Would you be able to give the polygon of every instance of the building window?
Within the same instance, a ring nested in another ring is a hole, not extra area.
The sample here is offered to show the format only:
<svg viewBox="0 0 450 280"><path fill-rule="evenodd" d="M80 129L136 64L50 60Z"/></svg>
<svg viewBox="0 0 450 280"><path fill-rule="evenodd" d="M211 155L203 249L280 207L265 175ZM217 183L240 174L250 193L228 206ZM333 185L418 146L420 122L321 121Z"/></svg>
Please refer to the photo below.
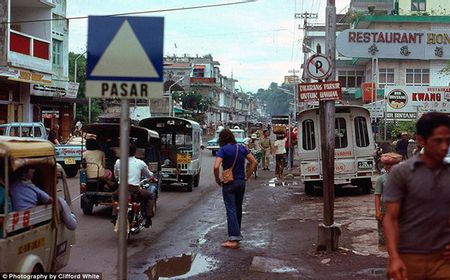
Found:
<svg viewBox="0 0 450 280"><path fill-rule="evenodd" d="M348 146L347 133L346 126L346 122L344 118L336 118L335 121L335 149L344 148Z"/></svg>
<svg viewBox="0 0 450 280"><path fill-rule="evenodd" d="M52 48L52 60L53 66L58 67L62 66L61 65L62 59L61 60L62 54L62 41L57 40L53 40L52 43L53 47Z"/></svg>
<svg viewBox="0 0 450 280"><path fill-rule="evenodd" d="M379 88L384 88L387 86L391 86L395 85L394 78L394 69L392 68L380 68L379 71L379 80L378 85L379 83Z"/></svg>
<svg viewBox="0 0 450 280"><path fill-rule="evenodd" d="M366 118L362 117L357 117L354 119L355 133L356 143L357 147L365 147L369 146L370 141L369 140L369 133Z"/></svg>
<svg viewBox="0 0 450 280"><path fill-rule="evenodd" d="M314 124L313 120L309 119L303 121L302 126L302 146L304 150L314 150L316 147L315 139Z"/></svg>
<svg viewBox="0 0 450 280"><path fill-rule="evenodd" d="M420 12L426 11L426 0L411 0L411 11L422 11Z"/></svg>
<svg viewBox="0 0 450 280"><path fill-rule="evenodd" d="M358 71L350 70L348 71L339 71L338 74L338 79L341 83L342 88L356 88L361 87L361 85L364 81L364 71Z"/></svg>
<svg viewBox="0 0 450 280"><path fill-rule="evenodd" d="M429 69L406 69L406 85L409 86L429 86L430 84L430 76Z"/></svg>

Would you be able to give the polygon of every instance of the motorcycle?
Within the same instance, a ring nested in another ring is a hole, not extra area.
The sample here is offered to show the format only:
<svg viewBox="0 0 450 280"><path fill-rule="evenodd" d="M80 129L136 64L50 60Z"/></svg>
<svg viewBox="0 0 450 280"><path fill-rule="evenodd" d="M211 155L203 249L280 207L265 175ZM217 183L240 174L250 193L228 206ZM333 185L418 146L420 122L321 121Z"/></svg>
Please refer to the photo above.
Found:
<svg viewBox="0 0 450 280"><path fill-rule="evenodd" d="M137 190L140 189L146 190L153 194L152 207L153 217L156 211L156 202L158 195L157 188L155 184L156 179L152 178L153 179L145 179L140 182L138 187L129 187L128 195L127 218L127 240L130 240L131 235L135 235L145 228L146 220L145 209L141 203L141 199ZM114 229L115 233L119 231L119 219L117 219L115 223ZM114 201L113 206L117 212L119 208L118 205L118 201Z"/></svg>
<svg viewBox="0 0 450 280"><path fill-rule="evenodd" d="M375 149L373 155L374 157L375 167L378 172L381 172L382 168L383 170L383 165L381 161L381 156L383 152L381 147L377 144L375 144Z"/></svg>

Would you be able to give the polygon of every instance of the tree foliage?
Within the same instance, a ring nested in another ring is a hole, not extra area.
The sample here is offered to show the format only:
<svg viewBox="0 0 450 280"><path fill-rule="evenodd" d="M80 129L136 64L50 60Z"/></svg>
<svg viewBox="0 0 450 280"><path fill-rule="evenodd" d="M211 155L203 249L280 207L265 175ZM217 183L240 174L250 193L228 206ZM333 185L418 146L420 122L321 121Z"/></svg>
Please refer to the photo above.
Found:
<svg viewBox="0 0 450 280"><path fill-rule="evenodd" d="M85 94L86 86L85 79L86 81L86 71L87 61L86 57L83 55L77 59L77 78L76 80L79 84L79 88L78 92L77 99L85 100L87 101L88 99ZM89 109L88 104L77 104L76 116L76 120L84 123L88 123L88 113ZM91 120L94 121L102 112L101 100L96 98L92 98L91 109ZM80 54L69 52L69 79L74 82L75 72L75 60Z"/></svg>
<svg viewBox="0 0 450 280"><path fill-rule="evenodd" d="M199 91L195 88L191 88L191 90L184 92L177 92L173 93L173 97L175 101L182 103L182 109L190 110L198 114L207 112L210 107L214 105L214 100L210 97L206 97L199 93Z"/></svg>
<svg viewBox="0 0 450 280"><path fill-rule="evenodd" d="M292 92L292 87L285 85L279 87L277 83L272 82L268 89L259 89L256 94L256 98L262 101L262 103L266 105L267 112L271 115L287 115L289 112L289 103L294 97L286 92Z"/></svg>

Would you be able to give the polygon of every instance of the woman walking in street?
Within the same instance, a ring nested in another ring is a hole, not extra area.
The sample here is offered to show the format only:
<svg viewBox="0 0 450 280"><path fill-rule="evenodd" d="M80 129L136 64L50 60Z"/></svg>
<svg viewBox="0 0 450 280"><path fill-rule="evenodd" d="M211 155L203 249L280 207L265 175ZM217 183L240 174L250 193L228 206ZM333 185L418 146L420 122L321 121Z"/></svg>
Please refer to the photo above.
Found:
<svg viewBox="0 0 450 280"><path fill-rule="evenodd" d="M227 216L228 240L222 244L222 247L235 249L239 247L239 241L242 240L241 229L242 211L242 207L245 190L246 181L251 177L256 168L256 160L246 147L238 145L232 132L228 129L225 129L220 132L218 140L220 147L216 154L216 159L214 165L214 174L217 184L222 187L222 192ZM246 175L245 171L245 162L246 158L249 162L250 166ZM223 170L222 178L220 178L219 170L221 165Z"/></svg>
<svg viewBox="0 0 450 280"><path fill-rule="evenodd" d="M269 137L269 132L268 130L264 130L263 134L263 138L260 139L260 143L262 154L262 162L263 170L269 170L269 156L272 151L273 147L273 145L271 140Z"/></svg>

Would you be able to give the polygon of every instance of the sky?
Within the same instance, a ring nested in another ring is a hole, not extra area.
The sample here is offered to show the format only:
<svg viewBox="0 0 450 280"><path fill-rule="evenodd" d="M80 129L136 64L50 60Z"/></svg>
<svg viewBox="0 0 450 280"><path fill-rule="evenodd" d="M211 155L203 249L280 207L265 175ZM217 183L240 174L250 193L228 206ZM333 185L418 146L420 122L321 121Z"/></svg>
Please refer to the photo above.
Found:
<svg viewBox="0 0 450 280"><path fill-rule="evenodd" d="M301 52L301 40L304 31L299 30L299 25L303 23L303 19L295 19L294 14L306 12L318 13L319 19L311 21L311 24L325 23L325 9L327 0L259 0L255 2L219 7L144 14L138 16L163 16L165 21L164 38L164 55L174 55L181 56L185 54L193 56L211 54L215 60L220 62L221 74L238 80L238 84L244 92L255 92L260 88L268 88L271 82L282 83L285 75L290 75L289 70L300 70L301 61L303 56ZM130 12L145 11L238 2L242 0L102 0L69 0L67 6L67 18L94 15L105 15ZM84 52L87 48L87 19L74 19L69 21L69 50L78 53ZM338 13L348 6L350 0L336 0L336 8Z"/></svg>

